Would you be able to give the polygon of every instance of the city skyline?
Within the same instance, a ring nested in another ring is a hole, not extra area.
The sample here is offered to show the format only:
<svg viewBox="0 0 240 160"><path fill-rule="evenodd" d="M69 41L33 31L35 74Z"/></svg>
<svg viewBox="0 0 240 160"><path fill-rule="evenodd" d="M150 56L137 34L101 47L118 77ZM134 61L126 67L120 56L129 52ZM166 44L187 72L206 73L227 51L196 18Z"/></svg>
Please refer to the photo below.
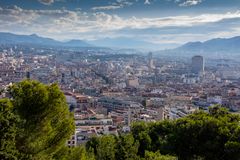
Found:
<svg viewBox="0 0 240 160"><path fill-rule="evenodd" d="M28 0L24 1L16 0L3 1L0 1L0 22L1 20L0 32L9 32L19 34L31 34L35 33L39 35L65 41L70 39L93 40L107 38L118 38L141 39L149 43L158 44L175 47L190 41L204 41L209 39L221 37L225 38L237 36L239 31L240 16L239 1L235 0L231 0L227 2L223 0L133 0L104 0L100 1L94 0L87 1L71 0Z"/></svg>

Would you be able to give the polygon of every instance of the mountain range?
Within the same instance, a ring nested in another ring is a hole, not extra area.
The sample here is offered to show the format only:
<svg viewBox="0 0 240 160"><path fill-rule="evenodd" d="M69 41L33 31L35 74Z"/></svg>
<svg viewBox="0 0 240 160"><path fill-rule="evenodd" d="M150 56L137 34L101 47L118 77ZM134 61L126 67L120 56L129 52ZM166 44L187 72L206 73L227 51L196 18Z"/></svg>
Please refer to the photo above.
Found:
<svg viewBox="0 0 240 160"><path fill-rule="evenodd" d="M38 45L51 46L72 47L106 47L120 49L140 49L153 50L157 50L163 47L164 49L165 45L151 43L146 41L133 38L124 37L110 38L106 38L88 41L80 40L72 40L65 42L58 41L50 38L41 37L35 34L29 35L19 35L11 33L0 32L0 44L31 44ZM169 47L173 47L170 44Z"/></svg>
<svg viewBox="0 0 240 160"><path fill-rule="evenodd" d="M240 52L240 36L235 36L237 37L227 38L219 38L213 39L203 42L190 42L183 45L177 48L177 50L181 51L192 52L220 52L218 53L228 52L232 53L236 52Z"/></svg>
<svg viewBox="0 0 240 160"><path fill-rule="evenodd" d="M65 42L58 41L50 38L41 37L35 34L29 35L18 35L10 33L0 32L0 44L31 44L35 45L52 46L70 47L91 47L93 46L84 41L80 40L72 40Z"/></svg>
<svg viewBox="0 0 240 160"><path fill-rule="evenodd" d="M121 48L127 48L140 49L155 50L159 48L165 48L163 47L172 48L175 44L170 45L166 46L159 44L150 43L140 39L128 38L124 37L114 38L106 38L95 40L90 41L78 40L72 40L65 42L59 41L49 38L41 37L35 34L29 35L18 35L10 33L0 32L0 44L29 44L49 46L73 47L98 47ZM190 42L183 45L174 49L169 49L160 52L174 53L189 54L206 54L213 53L211 54L222 53L240 53L240 36L230 38L219 38L213 39L203 42Z"/></svg>
<svg viewBox="0 0 240 160"><path fill-rule="evenodd" d="M170 44L166 46L165 44L160 44L148 42L142 39L133 38L127 37L117 37L115 38L105 38L92 41L89 41L90 44L94 44L96 46L106 47L117 48L128 48L144 50L157 50L167 48L174 48L172 47L177 45L175 44Z"/></svg>

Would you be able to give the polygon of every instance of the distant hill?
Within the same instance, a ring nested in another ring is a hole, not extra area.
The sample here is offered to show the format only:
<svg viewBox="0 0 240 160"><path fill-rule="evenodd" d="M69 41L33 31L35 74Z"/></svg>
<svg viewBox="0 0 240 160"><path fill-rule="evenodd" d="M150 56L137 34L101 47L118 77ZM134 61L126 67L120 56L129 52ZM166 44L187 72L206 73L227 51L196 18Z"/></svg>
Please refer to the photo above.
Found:
<svg viewBox="0 0 240 160"><path fill-rule="evenodd" d="M35 34L29 35L20 35L9 33L0 32L0 44L32 44L36 45L53 46L71 47L89 47L93 46L89 44L88 43L81 40L71 40L67 42L62 42L49 38L41 37Z"/></svg>
<svg viewBox="0 0 240 160"><path fill-rule="evenodd" d="M169 45L156 43L147 42L146 40L137 38L120 37L114 38L106 38L89 41L80 40L76 40L76 39L65 42L63 42L49 38L39 36L35 34L29 35L19 35L11 33L1 32L0 33L0 44L12 44L33 45L37 45L58 47L85 47L104 48L108 47L106 48L124 49L128 49L149 50L158 50L168 48L173 48L179 45L175 44L167 44Z"/></svg>
<svg viewBox="0 0 240 160"><path fill-rule="evenodd" d="M184 57L190 57L196 55L201 55L205 57L206 58L229 58L234 59L239 57L240 55L240 36L235 36L237 37L227 38L217 38L202 42L199 41L195 42L189 42L179 47L173 49L161 50L154 53L157 54L164 56L170 56L170 57L174 56L175 58Z"/></svg>
<svg viewBox="0 0 240 160"><path fill-rule="evenodd" d="M162 44L157 44L145 41L144 39L129 38L125 37L119 37L115 38L105 38L92 41L89 41L89 43L97 46L106 47L119 48L132 49L130 48L138 49L142 49L157 50L161 49L163 46L160 45Z"/></svg>
<svg viewBox="0 0 240 160"><path fill-rule="evenodd" d="M71 40L69 41L64 43L65 46L73 47L77 47L75 46L80 47L89 47L94 46L82 40Z"/></svg>
<svg viewBox="0 0 240 160"><path fill-rule="evenodd" d="M175 49L179 51L190 52L201 52L208 53L212 52L225 53L225 52L230 53L236 53L240 52L240 36L236 36L238 37L228 38L219 38L213 39L203 42L190 42L183 45Z"/></svg>

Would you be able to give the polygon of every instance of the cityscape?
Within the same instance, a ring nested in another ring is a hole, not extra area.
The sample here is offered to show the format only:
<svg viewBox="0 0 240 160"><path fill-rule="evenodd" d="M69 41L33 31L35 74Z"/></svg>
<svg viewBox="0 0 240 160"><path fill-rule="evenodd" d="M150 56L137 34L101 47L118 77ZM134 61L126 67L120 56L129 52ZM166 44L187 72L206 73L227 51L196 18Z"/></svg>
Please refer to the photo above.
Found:
<svg viewBox="0 0 240 160"><path fill-rule="evenodd" d="M64 93L69 107L73 110L76 124L75 139L68 145L75 145L83 143L93 135L110 134L118 134L118 131L123 132L130 131L130 124L135 121L155 121L167 119L176 119L190 114L199 109L206 110L211 106L217 104L226 106L232 112L240 112L240 90L239 86L240 82L240 65L233 60L213 60L207 64L203 56L198 55L181 60L172 60L172 58L157 56L150 52L143 55L133 54L116 54L111 51L91 50L86 49L80 52L76 51L69 51L53 49L24 48L17 46L2 46L1 56L0 57L1 89L5 89L11 84L27 79L37 80L45 84L58 83L61 89ZM2 98L5 96L3 91Z"/></svg>
<svg viewBox="0 0 240 160"><path fill-rule="evenodd" d="M33 4L29 1L23 2L11 0L8 2L0 1L0 99L14 99L10 90L16 84L20 84L25 81L35 81L47 86L57 84L64 96L68 109L72 114L74 122L74 130L64 143L69 149L90 144L94 137L114 136L119 137L130 134L136 130L132 125L142 123L151 124L168 121L174 122L198 113L211 113L211 106L219 106L226 109L232 115L240 116L240 41L238 24L240 16L239 8L240 4L238 0L230 0L228 5L226 1L208 0L163 0L164 9L155 7L160 4L160 0L131 1L123 0L95 2L94 0L73 2L69 0L37 0ZM141 16L140 11L143 6L147 7L145 12L150 14L152 4L152 13L167 14L164 18L160 17L149 20L137 17L126 20L113 14L118 14L123 17L129 13ZM162 154L179 157L174 159L188 159L179 153L161 152L161 149L155 149ZM99 16L97 20L92 20L85 9L92 5L91 11L95 16ZM197 152L191 159L213 159L208 157L200 158L203 154ZM60 27L51 28L53 17L55 13L55 19ZM167 10L172 11L170 4L175 6L177 15L169 14ZM105 152L99 156L94 149L95 159L114 159L101 157ZM183 36L176 32L183 32L181 27L187 28ZM240 147L226 155L240 152ZM138 156L146 159L147 151L143 157L138 149ZM239 134L235 133L237 138L236 143L240 144ZM75 12L70 9L74 5L81 5L74 8ZM67 5L62 9L55 9L62 5ZM114 11L126 8L126 12ZM104 14L113 16L107 20ZM90 29L83 32L78 30L85 30L84 25ZM0 159L12 159L2 157L0 149ZM47 30L38 29L39 25ZM240 156L236 156L233 160L238 160ZM189 14L196 10L196 15ZM49 25L45 19L49 17ZM116 38L120 34L126 36ZM66 21L67 16L73 16ZM198 28L200 33L194 33ZM163 9L157 13L156 9ZM215 12L214 7L220 10ZM232 131L229 136L235 135ZM139 139L140 149L142 144ZM132 6L133 12L129 11ZM37 24L34 28L33 22ZM3 126L1 120L0 127ZM169 34L168 38L164 37ZM60 14L64 14L61 18ZM75 25L79 25L78 29Z"/></svg>

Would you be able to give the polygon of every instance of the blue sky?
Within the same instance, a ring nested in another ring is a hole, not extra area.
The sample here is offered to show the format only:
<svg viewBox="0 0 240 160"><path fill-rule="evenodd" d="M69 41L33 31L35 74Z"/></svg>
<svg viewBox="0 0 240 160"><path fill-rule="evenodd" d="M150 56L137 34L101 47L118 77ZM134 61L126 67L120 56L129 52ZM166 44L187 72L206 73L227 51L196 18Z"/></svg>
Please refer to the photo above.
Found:
<svg viewBox="0 0 240 160"><path fill-rule="evenodd" d="M168 46L176 46L191 41L202 41L219 37L231 37L240 35L240 0L0 0L0 32L10 32L20 34L31 34L35 33L39 35L53 38L59 40L79 39L88 40L100 39L109 37L110 38L125 37L135 39L142 39L145 41Z"/></svg>

